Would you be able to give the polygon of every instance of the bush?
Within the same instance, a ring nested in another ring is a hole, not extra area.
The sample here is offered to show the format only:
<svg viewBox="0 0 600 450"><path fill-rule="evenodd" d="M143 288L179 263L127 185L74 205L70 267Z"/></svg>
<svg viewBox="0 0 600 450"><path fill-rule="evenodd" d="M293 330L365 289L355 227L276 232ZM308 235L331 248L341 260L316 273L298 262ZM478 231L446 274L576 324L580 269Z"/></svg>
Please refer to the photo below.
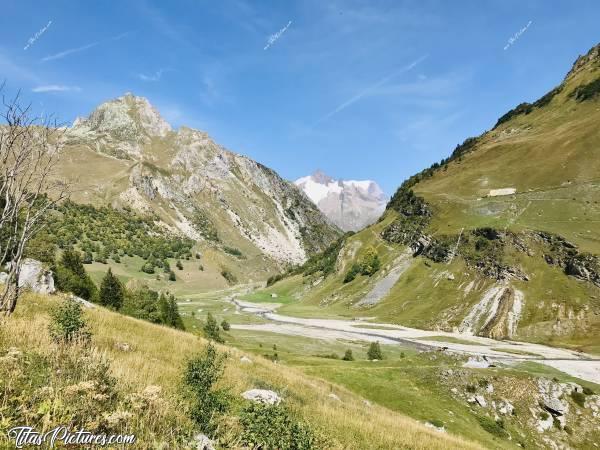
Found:
<svg viewBox="0 0 600 450"><path fill-rule="evenodd" d="M183 270L183 266L181 261L179 260L176 261L176 266L178 270Z"/></svg>
<svg viewBox="0 0 600 450"><path fill-rule="evenodd" d="M508 432L503 428L502 424L500 424L487 417L483 416L478 416L477 419L480 425L484 430L493 435L501 438L505 438L509 437Z"/></svg>
<svg viewBox="0 0 600 450"><path fill-rule="evenodd" d="M110 267L102 281L99 296L99 304L119 310L122 307L124 294L124 289L118 278L113 275Z"/></svg>
<svg viewBox="0 0 600 450"><path fill-rule="evenodd" d="M176 277L175 273L171 270L169 270L169 274L168 279L170 281L174 281L172 282L176 281Z"/></svg>
<svg viewBox="0 0 600 450"><path fill-rule="evenodd" d="M241 257L243 256L242 252L238 249L233 247L225 246L224 245L223 249L225 252L229 254L237 257Z"/></svg>
<svg viewBox="0 0 600 450"><path fill-rule="evenodd" d="M142 272L149 274L153 274L155 273L154 268L154 264L151 262L148 262L144 263L141 269Z"/></svg>
<svg viewBox="0 0 600 450"><path fill-rule="evenodd" d="M428 421L430 424L438 428L442 428L444 427L444 423L441 420L437 419L432 419Z"/></svg>
<svg viewBox="0 0 600 450"><path fill-rule="evenodd" d="M367 358L370 360L381 360L383 359L383 355L378 341L374 342L372 342L369 347L367 354Z"/></svg>
<svg viewBox="0 0 600 450"><path fill-rule="evenodd" d="M371 276L379 270L381 265L380 261L378 257L377 251L371 246L367 250L360 263L360 270L362 275Z"/></svg>
<svg viewBox="0 0 600 450"><path fill-rule="evenodd" d="M229 270L225 268L223 268L221 272L221 275L226 279L228 283L233 284L237 282L237 278Z"/></svg>
<svg viewBox="0 0 600 450"><path fill-rule="evenodd" d="M356 277L361 271L361 267L358 263L354 263L346 274L345 278L344 278L343 282L346 283L353 281Z"/></svg>
<svg viewBox="0 0 600 450"><path fill-rule="evenodd" d="M96 286L86 272L79 253L73 250L65 250L57 265L53 269L56 288L61 291L66 292L70 292L81 298L92 301L96 301L98 292Z"/></svg>
<svg viewBox="0 0 600 450"><path fill-rule="evenodd" d="M218 426L218 419L228 411L231 398L227 389L218 389L217 385L223 375L227 354L219 354L212 344L208 344L203 353L197 357L188 361L185 371L183 381L184 385L191 391L193 404L190 410L190 416L203 432L212 438Z"/></svg>
<svg viewBox="0 0 600 450"><path fill-rule="evenodd" d="M62 304L52 310L50 314L51 320L49 327L50 333L53 339L57 342L69 343L75 341L84 343L90 340L91 333L88 331L86 322L83 316L81 305L73 299L64 300Z"/></svg>
<svg viewBox="0 0 600 450"><path fill-rule="evenodd" d="M228 320L223 319L222 323L221 321L221 326L224 331L229 331L231 327L230 328L230 324L226 321Z"/></svg>
<svg viewBox="0 0 600 450"><path fill-rule="evenodd" d="M307 450L317 448L325 448L324 443L320 442L314 432L305 424L297 420L287 407L280 405L267 405L260 403L252 403L242 410L240 416L240 423L243 429L241 436L242 444L249 448L289 450Z"/></svg>
<svg viewBox="0 0 600 450"><path fill-rule="evenodd" d="M595 392L591 389L588 387L583 387L583 393L586 395L595 395Z"/></svg>
<svg viewBox="0 0 600 450"><path fill-rule="evenodd" d="M183 323L179 314L176 302L173 296L167 297L164 295L159 296L157 292L150 289L146 286L142 286L131 290L125 290L124 302L120 312L124 314L154 323L167 325L179 329L183 329Z"/></svg>
<svg viewBox="0 0 600 450"><path fill-rule="evenodd" d="M219 327L213 315L209 312L207 315L207 319L205 324L203 328L206 338L213 340L219 343L223 343L224 341L220 334Z"/></svg>
<svg viewBox="0 0 600 450"><path fill-rule="evenodd" d="M574 402L581 407L585 407L585 396L584 394L580 392L572 391L571 393L571 397Z"/></svg>
<svg viewBox="0 0 600 450"><path fill-rule="evenodd" d="M351 349L347 349L342 359L345 361L354 361L354 356L353 358L352 350Z"/></svg>

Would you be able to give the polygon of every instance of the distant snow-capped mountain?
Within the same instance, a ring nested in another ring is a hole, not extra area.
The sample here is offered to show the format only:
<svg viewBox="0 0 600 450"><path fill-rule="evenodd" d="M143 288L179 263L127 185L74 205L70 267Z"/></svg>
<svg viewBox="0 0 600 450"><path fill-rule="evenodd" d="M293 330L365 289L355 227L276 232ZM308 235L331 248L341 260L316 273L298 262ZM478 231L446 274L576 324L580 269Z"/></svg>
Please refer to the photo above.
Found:
<svg viewBox="0 0 600 450"><path fill-rule="evenodd" d="M310 175L300 178L294 182L318 207L332 222L345 231L357 231L375 222L381 215L385 209L387 198L376 182L369 180L335 180L319 170Z"/></svg>

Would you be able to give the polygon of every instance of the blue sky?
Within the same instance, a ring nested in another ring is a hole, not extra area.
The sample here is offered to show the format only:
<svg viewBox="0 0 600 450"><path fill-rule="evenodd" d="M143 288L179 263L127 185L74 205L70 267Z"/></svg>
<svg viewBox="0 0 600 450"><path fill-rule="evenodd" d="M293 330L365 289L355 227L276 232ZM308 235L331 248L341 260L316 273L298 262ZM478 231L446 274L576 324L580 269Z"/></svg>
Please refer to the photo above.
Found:
<svg viewBox="0 0 600 450"><path fill-rule="evenodd" d="M173 0L166 2L143 0L51 1L4 0L0 24L4 36L0 44L0 77L7 81L8 91L20 88L36 110L56 113L65 123L91 112L97 104L128 92L147 97L173 126L186 125L207 131L218 143L270 166L286 178L295 179L320 168L332 176L347 179L375 179L389 195L408 176L448 155L458 143L491 127L499 116L522 101L533 101L559 83L577 57L599 42L600 2L594 0L412 1L325 1ZM506 49L508 42L531 21L530 26ZM266 50L270 36L281 32Z"/></svg>

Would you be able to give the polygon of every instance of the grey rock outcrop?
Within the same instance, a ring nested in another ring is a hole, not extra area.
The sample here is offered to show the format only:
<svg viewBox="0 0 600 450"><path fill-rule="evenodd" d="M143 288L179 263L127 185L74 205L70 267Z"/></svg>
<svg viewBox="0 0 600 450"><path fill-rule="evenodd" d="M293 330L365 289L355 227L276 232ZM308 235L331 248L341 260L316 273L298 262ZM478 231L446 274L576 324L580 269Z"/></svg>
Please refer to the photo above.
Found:
<svg viewBox="0 0 600 450"><path fill-rule="evenodd" d="M34 292L44 294L52 294L56 292L52 272L44 267L43 263L34 259L26 258L21 263L19 281L19 287L25 289L29 289ZM9 275L3 272L0 275L0 282L5 283Z"/></svg>
<svg viewBox="0 0 600 450"><path fill-rule="evenodd" d="M280 403L282 399L277 393L271 390L261 389L250 389L252 390L245 391L242 395L243 398L257 403L262 403L272 405L276 405Z"/></svg>

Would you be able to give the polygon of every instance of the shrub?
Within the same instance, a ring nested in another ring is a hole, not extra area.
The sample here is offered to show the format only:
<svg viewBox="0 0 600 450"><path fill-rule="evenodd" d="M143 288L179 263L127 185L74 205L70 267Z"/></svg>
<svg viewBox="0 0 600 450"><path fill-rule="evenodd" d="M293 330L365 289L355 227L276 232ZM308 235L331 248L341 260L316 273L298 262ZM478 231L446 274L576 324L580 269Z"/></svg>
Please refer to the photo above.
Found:
<svg viewBox="0 0 600 450"><path fill-rule="evenodd" d="M346 283L353 281L356 277L361 271L361 267L358 263L354 263L346 274L345 278L344 278L343 282Z"/></svg>
<svg viewBox="0 0 600 450"><path fill-rule="evenodd" d="M242 427L241 440L244 445L250 448L265 449L294 450L307 450L317 448L325 448L310 427L296 419L289 409L282 405L267 405L260 403L252 403L242 410L240 416L240 423Z"/></svg>
<svg viewBox="0 0 600 450"><path fill-rule="evenodd" d="M105 306L118 310L122 307L124 294L124 289L120 281L112 273L110 267L102 281L99 296L99 303Z"/></svg>
<svg viewBox="0 0 600 450"><path fill-rule="evenodd" d="M242 252L238 249L233 247L225 246L224 245L223 249L225 252L229 254L237 257L241 257L243 256Z"/></svg>
<svg viewBox="0 0 600 450"><path fill-rule="evenodd" d="M141 269L142 272L149 274L153 274L155 273L154 268L154 264L151 262L148 262L144 263Z"/></svg>
<svg viewBox="0 0 600 450"><path fill-rule="evenodd" d="M442 428L444 427L444 423L441 420L437 419L432 419L428 421L430 424L438 428Z"/></svg>
<svg viewBox="0 0 600 450"><path fill-rule="evenodd" d="M573 390L571 393L571 397L574 402L581 407L585 407L585 396L582 392L577 392Z"/></svg>
<svg viewBox="0 0 600 450"><path fill-rule="evenodd" d="M221 326L224 331L229 331L231 327L230 326L226 319L223 319L222 323L221 321Z"/></svg>
<svg viewBox="0 0 600 450"><path fill-rule="evenodd" d="M89 341L91 335L87 328L86 322L83 316L81 305L73 299L69 299L53 309L50 314L51 320L49 327L50 333L53 339L57 342L69 343L75 341L84 343Z"/></svg>
<svg viewBox="0 0 600 450"><path fill-rule="evenodd" d="M362 275L370 276L377 272L380 268L381 264L376 250L372 246L367 249L360 263L360 270Z"/></svg>
<svg viewBox="0 0 600 450"><path fill-rule="evenodd" d="M73 250L65 250L57 265L53 269L56 286L58 290L65 292L70 292L84 299L94 301L97 299L97 288L86 272L79 253Z"/></svg>
<svg viewBox="0 0 600 450"><path fill-rule="evenodd" d="M342 359L345 361L354 361L354 356L353 358L352 350L351 349L347 349Z"/></svg>
<svg viewBox="0 0 600 450"><path fill-rule="evenodd" d="M183 266L181 261L179 260L176 261L176 266L178 270L183 270Z"/></svg>
<svg viewBox="0 0 600 450"><path fill-rule="evenodd" d="M221 275L226 279L228 283L233 284L237 282L237 279L234 274L229 271L228 269L224 268L223 268L221 272Z"/></svg>
<svg viewBox="0 0 600 450"><path fill-rule="evenodd" d="M218 323L210 312L207 315L207 319L205 324L203 328L205 335L208 339L213 340L219 343L223 343L224 341L220 335Z"/></svg>
<svg viewBox="0 0 600 450"><path fill-rule="evenodd" d="M209 343L202 354L188 361L183 378L183 382L192 395L192 406L190 412L190 416L203 432L212 437L217 429L218 419L229 409L230 397L227 389L218 389L217 385L223 376L227 354L219 354L213 345Z"/></svg>
<svg viewBox="0 0 600 450"><path fill-rule="evenodd" d="M374 342L372 342L369 347L367 354L367 358L370 360L381 360L383 359L383 355L378 341Z"/></svg>
<svg viewBox="0 0 600 450"><path fill-rule="evenodd" d="M176 277L175 273L171 270L169 270L169 274L168 279L170 281L174 281L172 282L176 281Z"/></svg>
<svg viewBox="0 0 600 450"><path fill-rule="evenodd" d="M595 392L591 389L588 387L583 387L583 393L586 395L595 395Z"/></svg>
<svg viewBox="0 0 600 450"><path fill-rule="evenodd" d="M477 419L481 427L487 432L493 435L501 438L505 438L509 437L508 432L504 429L502 425L485 416L478 416Z"/></svg>

